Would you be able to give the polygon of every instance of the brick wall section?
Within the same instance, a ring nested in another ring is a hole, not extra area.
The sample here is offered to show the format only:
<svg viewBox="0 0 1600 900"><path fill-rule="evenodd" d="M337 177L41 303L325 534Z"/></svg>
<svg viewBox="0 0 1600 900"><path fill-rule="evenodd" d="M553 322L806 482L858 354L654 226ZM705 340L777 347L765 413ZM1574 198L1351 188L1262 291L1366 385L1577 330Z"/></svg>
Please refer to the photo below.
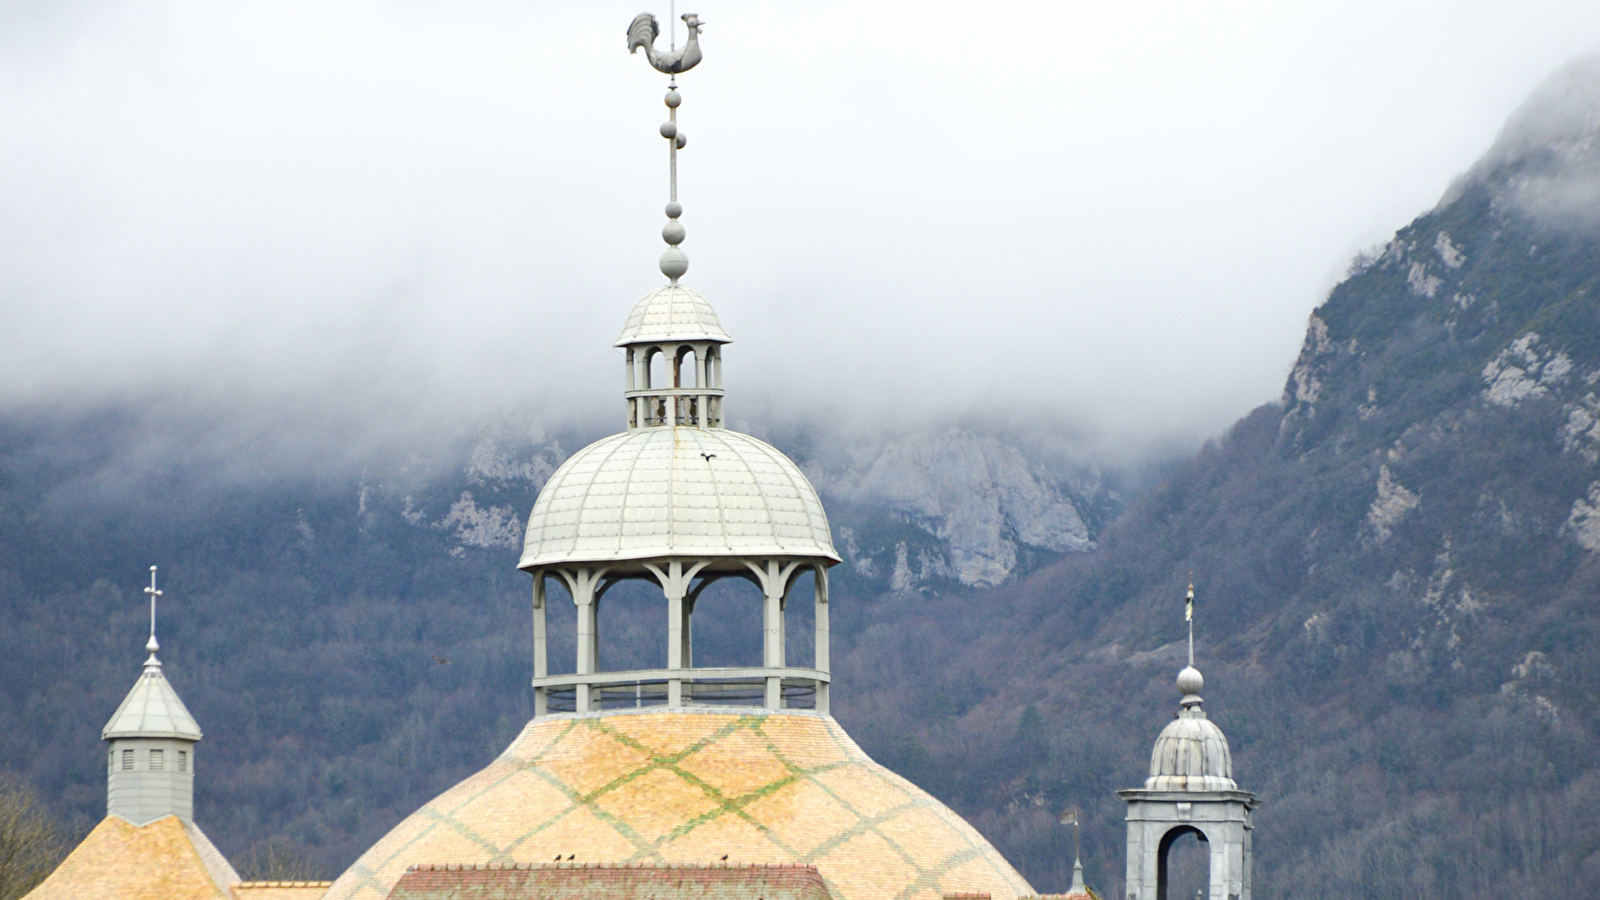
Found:
<svg viewBox="0 0 1600 900"><path fill-rule="evenodd" d="M406 872L389 895L389 900L832 900L818 869L808 865L661 866L559 865L520 866L466 866L432 865L415 867Z"/></svg>

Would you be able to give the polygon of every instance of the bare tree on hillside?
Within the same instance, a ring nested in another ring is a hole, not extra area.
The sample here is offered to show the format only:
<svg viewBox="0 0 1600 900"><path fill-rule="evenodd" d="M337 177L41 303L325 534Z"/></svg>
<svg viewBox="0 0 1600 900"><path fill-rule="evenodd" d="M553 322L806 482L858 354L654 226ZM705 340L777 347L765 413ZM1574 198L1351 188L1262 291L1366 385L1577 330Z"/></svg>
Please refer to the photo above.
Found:
<svg viewBox="0 0 1600 900"><path fill-rule="evenodd" d="M16 900L29 892L53 871L70 849L66 831L49 813L33 792L21 783L9 778L0 778L0 900Z"/></svg>
<svg viewBox="0 0 1600 900"><path fill-rule="evenodd" d="M284 839L274 838L253 847L244 860L240 870L242 879L249 881L309 881L320 880L322 876L295 846Z"/></svg>

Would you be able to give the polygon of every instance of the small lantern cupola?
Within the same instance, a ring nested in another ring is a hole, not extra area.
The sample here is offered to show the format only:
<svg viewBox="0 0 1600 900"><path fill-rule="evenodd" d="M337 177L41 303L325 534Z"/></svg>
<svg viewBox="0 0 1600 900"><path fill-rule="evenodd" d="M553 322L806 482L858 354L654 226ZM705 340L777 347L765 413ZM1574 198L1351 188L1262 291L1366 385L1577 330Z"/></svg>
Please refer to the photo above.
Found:
<svg viewBox="0 0 1600 900"><path fill-rule="evenodd" d="M626 353L625 391L628 429L685 426L720 428L723 424L722 345L732 342L709 303L698 293L675 283L651 291L635 305L614 345Z"/></svg>
<svg viewBox="0 0 1600 900"><path fill-rule="evenodd" d="M149 654L142 673L103 730L102 738L110 743L108 762L108 812L139 827L173 814L186 824L193 822L194 745L203 738L198 725L164 675L156 654L160 647L155 636L155 610L160 591L156 589L156 567L151 567L151 586L145 589L151 600L151 631L146 647Z"/></svg>

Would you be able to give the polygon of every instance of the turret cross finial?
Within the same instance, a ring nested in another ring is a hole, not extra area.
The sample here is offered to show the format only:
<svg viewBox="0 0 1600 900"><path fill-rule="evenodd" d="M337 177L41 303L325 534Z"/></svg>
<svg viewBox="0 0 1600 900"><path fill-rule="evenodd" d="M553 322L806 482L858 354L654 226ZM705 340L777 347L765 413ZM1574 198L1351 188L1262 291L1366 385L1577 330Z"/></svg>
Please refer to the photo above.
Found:
<svg viewBox="0 0 1600 900"><path fill-rule="evenodd" d="M159 648L156 636L156 625L157 599L163 594L157 587L157 566L151 565L150 570L151 584L143 590L150 598L150 631L147 649L151 654L151 660L154 661L154 655Z"/></svg>

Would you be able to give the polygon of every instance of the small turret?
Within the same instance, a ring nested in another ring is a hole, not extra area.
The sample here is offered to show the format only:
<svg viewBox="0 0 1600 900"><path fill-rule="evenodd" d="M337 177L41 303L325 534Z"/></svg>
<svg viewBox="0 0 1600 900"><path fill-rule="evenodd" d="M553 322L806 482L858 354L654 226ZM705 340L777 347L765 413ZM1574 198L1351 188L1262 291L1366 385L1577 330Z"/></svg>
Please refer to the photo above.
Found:
<svg viewBox="0 0 1600 900"><path fill-rule="evenodd" d="M140 826L173 814L186 824L193 821L194 745L203 738L198 725L164 675L156 654L160 647L155 635L155 603L161 592L155 588L156 567L151 566L151 586L144 590L151 597L151 632L145 649L150 653L142 673L103 730L102 738L110 743L108 762L108 813Z"/></svg>
<svg viewBox="0 0 1600 900"><path fill-rule="evenodd" d="M237 895L232 888L241 882L235 870L193 820L194 747L203 734L163 674L155 634L156 601L162 594L156 587L156 567L151 567L151 585L144 590L151 600L151 627L144 670L103 730L102 738L110 743L108 763L108 814L50 875L22 900L85 900L89 898L162 898L166 900L226 900Z"/></svg>

